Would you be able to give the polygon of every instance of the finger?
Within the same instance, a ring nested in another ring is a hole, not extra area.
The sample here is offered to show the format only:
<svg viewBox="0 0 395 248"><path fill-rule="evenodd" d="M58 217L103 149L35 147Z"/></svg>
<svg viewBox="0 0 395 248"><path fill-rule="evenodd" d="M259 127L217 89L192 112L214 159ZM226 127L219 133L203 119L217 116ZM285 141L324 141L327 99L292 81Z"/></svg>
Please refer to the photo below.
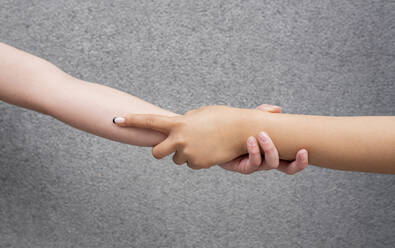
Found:
<svg viewBox="0 0 395 248"><path fill-rule="evenodd" d="M178 165L181 165L187 162L187 158L181 153L183 152L177 151L176 152L173 156L173 162Z"/></svg>
<svg viewBox="0 0 395 248"><path fill-rule="evenodd" d="M133 127L150 129L162 132L168 133L168 132L174 125L176 118L177 117L170 117L158 115L142 114L131 114L133 115L128 115L124 117L114 117L113 122L115 124L122 127Z"/></svg>
<svg viewBox="0 0 395 248"><path fill-rule="evenodd" d="M302 149L296 154L296 158L295 161L292 162L280 161L280 166L279 164L278 170L279 170L287 174L292 175L297 173L301 171L308 166L308 154L307 150L303 149Z"/></svg>
<svg viewBox="0 0 395 248"><path fill-rule="evenodd" d="M250 173L255 172L259 167L262 161L262 158L257 140L256 141L255 137L252 136L248 138L247 142L248 156L248 160L247 160L245 172Z"/></svg>
<svg viewBox="0 0 395 248"><path fill-rule="evenodd" d="M278 152L274 144L268 134L262 131L258 135L258 141L263 151L264 155L264 161L261 166L263 170L264 169L267 170L271 169L275 169L278 167L279 163L279 157Z"/></svg>
<svg viewBox="0 0 395 248"><path fill-rule="evenodd" d="M222 167L224 169L236 172L243 174L250 174L256 171L258 169L250 168L252 167L248 165L249 157L248 155L242 155L236 159L221 165L219 166Z"/></svg>
<svg viewBox="0 0 395 248"><path fill-rule="evenodd" d="M177 148L176 142L174 142L170 137L168 138L159 144L153 147L152 150L152 154L156 159L160 159L165 157L169 155L174 152L176 152Z"/></svg>
<svg viewBox="0 0 395 248"><path fill-rule="evenodd" d="M244 160L248 160L248 156L246 155L244 155L237 158L223 164L218 165L225 170L235 171L239 172L239 164Z"/></svg>
<svg viewBox="0 0 395 248"><path fill-rule="evenodd" d="M258 105L257 109L263 111L274 113L280 113L282 109L281 107L276 105L263 104L259 106Z"/></svg>
<svg viewBox="0 0 395 248"><path fill-rule="evenodd" d="M280 113L281 111L281 107L276 105L263 104L259 106L258 105L257 109L263 111L271 112L276 113Z"/></svg>

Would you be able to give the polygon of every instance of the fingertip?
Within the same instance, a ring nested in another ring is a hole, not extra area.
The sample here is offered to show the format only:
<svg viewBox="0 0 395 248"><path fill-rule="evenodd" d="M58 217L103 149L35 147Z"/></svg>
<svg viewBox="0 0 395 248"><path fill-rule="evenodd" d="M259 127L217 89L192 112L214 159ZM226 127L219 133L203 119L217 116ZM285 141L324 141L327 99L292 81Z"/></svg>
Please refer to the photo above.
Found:
<svg viewBox="0 0 395 248"><path fill-rule="evenodd" d="M298 152L297 157L297 159L299 162L306 163L308 162L308 151L306 149L302 149Z"/></svg>
<svg viewBox="0 0 395 248"><path fill-rule="evenodd" d="M159 159L163 158L163 156L162 156L160 151L157 147L153 147L152 150L152 154L154 158Z"/></svg>
<svg viewBox="0 0 395 248"><path fill-rule="evenodd" d="M247 139L247 150L249 154L251 154L260 153L260 152L259 148L258 143L255 137L251 136Z"/></svg>
<svg viewBox="0 0 395 248"><path fill-rule="evenodd" d="M126 119L123 117L114 117L112 120L114 124L119 125L121 125L125 123Z"/></svg>
<svg viewBox="0 0 395 248"><path fill-rule="evenodd" d="M248 138L247 143L248 159L247 159L245 164L244 165L244 170L249 172L250 173L256 171L261 163L262 160L260 150L258 144L258 143L255 137L252 136Z"/></svg>
<svg viewBox="0 0 395 248"><path fill-rule="evenodd" d="M248 148L252 147L256 145L256 141L255 137L251 136L247 139L247 146Z"/></svg>
<svg viewBox="0 0 395 248"><path fill-rule="evenodd" d="M307 167L308 163L308 153L306 149L302 149L298 151L296 155L296 159L293 161L292 162L280 161L280 166L277 168L281 171L289 175L293 175L303 170Z"/></svg>
<svg viewBox="0 0 395 248"><path fill-rule="evenodd" d="M281 113L282 109L280 106L275 106L274 104L273 109L274 110L270 112L274 113Z"/></svg>
<svg viewBox="0 0 395 248"><path fill-rule="evenodd" d="M263 149L264 149L264 144L266 144L270 143L270 138L268 134L266 132L262 131L258 134L258 140L260 143Z"/></svg>
<svg viewBox="0 0 395 248"><path fill-rule="evenodd" d="M282 109L280 108L282 107L275 105L263 104L259 106L258 105L257 109L263 111L274 113L280 113Z"/></svg>
<svg viewBox="0 0 395 248"><path fill-rule="evenodd" d="M258 134L258 140L265 156L264 155L264 160L262 168L266 170L273 169L275 169L279 167L279 156L278 151L270 137L266 132L262 131Z"/></svg>
<svg viewBox="0 0 395 248"><path fill-rule="evenodd" d="M258 106L257 105L256 109L263 110L270 106L271 105L266 104L262 104Z"/></svg>
<svg viewBox="0 0 395 248"><path fill-rule="evenodd" d="M303 149L297 153L296 160L292 163L294 168L292 169L294 170L293 174L297 173L297 172L301 171L307 167L308 163L308 154L307 150Z"/></svg>

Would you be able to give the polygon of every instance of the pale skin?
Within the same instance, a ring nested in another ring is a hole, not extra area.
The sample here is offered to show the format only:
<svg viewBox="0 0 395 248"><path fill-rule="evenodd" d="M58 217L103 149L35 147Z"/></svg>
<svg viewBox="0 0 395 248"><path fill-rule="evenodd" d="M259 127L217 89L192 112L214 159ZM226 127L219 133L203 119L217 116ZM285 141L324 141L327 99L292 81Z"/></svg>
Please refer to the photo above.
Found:
<svg viewBox="0 0 395 248"><path fill-rule="evenodd" d="M193 169L208 168L215 164L221 163L247 152L243 141L250 136L256 136L263 128L272 137L281 159L290 160L294 159L299 149L304 148L309 151L309 160L311 164L332 169L367 172L395 174L395 116L330 117L326 116L299 115L272 113L257 110L234 108L223 106L207 106L188 112L183 116L169 117L154 115L128 115L122 118L117 118L120 127L131 126L151 129L162 132L168 136L164 141L153 148L153 155L157 158L161 158L175 152L174 159L177 164L187 163ZM265 136L258 135L258 140L268 140Z"/></svg>
<svg viewBox="0 0 395 248"><path fill-rule="evenodd" d="M0 42L0 100L19 106L37 111L54 117L74 127L105 138L137 146L154 146L166 139L166 135L158 131L138 128L119 128L110 121L114 115L122 116L130 113L139 114L155 114L170 117L174 117L178 115L142 100L127 93L98 84L84 81L74 78L47 61ZM264 169L277 169L288 174L293 174L307 167L307 151L301 149L299 158L292 162L279 161L277 151L272 141L261 148L265 155L265 159L262 158L258 143L255 139L248 147L249 155L231 158L222 168L247 174ZM281 111L278 106L262 105L259 110L277 113Z"/></svg>

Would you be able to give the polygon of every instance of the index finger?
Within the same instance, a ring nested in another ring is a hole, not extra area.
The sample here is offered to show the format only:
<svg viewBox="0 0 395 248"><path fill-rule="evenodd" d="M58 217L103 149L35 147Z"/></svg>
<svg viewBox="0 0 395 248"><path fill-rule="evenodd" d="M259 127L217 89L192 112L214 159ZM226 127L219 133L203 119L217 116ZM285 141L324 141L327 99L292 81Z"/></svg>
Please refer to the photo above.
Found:
<svg viewBox="0 0 395 248"><path fill-rule="evenodd" d="M132 114L124 117L115 117L113 120L114 123L121 127L134 127L141 128L150 129L158 131L165 133L169 133L170 129L174 126L175 122L175 118L173 117L164 116L160 115L144 114Z"/></svg>

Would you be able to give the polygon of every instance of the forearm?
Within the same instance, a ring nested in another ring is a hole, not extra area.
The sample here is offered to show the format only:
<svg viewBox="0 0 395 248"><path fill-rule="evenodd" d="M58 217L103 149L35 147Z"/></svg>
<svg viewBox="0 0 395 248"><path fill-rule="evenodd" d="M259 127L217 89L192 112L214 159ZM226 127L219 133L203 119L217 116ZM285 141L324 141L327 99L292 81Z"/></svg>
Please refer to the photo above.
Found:
<svg viewBox="0 0 395 248"><path fill-rule="evenodd" d="M117 127L112 122L113 116L121 116L127 113L152 113L170 116L174 114L126 93L101 85L77 80L62 84L62 90L56 90L48 111L50 115L72 126L105 138L133 145L144 146L152 146L162 141L166 137L161 133L144 129L132 128L128 128L124 130ZM64 94L61 92L73 92L69 94Z"/></svg>
<svg viewBox="0 0 395 248"><path fill-rule="evenodd" d="M39 58L4 44L0 43L0 100L50 115L76 128L110 139L134 145L145 146L151 146L158 143L164 139L164 135L158 132L133 128L121 129L112 124L111 120L114 116L129 113L152 113L170 116L174 114L128 94L105 86L78 80L65 73L52 64Z"/></svg>
<svg viewBox="0 0 395 248"><path fill-rule="evenodd" d="M318 166L343 170L375 172L386 173L395 173L395 117L386 116L376 117L334 117L303 115L279 114L261 113L257 112L257 116L259 116L251 127L254 133L257 134L259 130L265 130L272 138L277 148L282 159L291 160L295 158L295 154L299 149L304 148L309 151L309 159L310 163Z"/></svg>

